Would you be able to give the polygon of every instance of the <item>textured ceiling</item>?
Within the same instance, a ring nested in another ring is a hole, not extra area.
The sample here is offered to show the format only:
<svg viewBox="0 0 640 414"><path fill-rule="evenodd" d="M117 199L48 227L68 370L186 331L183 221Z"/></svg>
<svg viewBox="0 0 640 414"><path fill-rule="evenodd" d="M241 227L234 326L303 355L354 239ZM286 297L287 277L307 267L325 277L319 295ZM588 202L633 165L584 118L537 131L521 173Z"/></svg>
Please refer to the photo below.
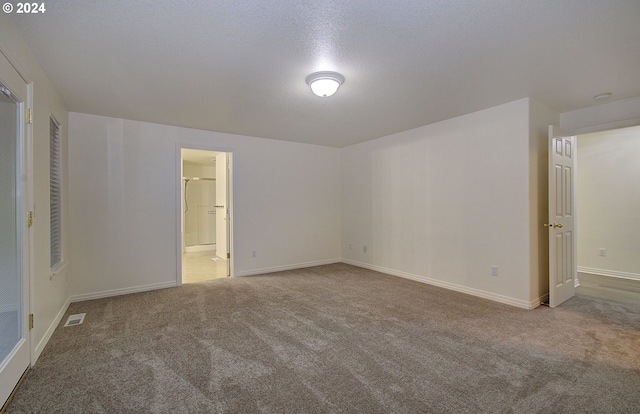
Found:
<svg viewBox="0 0 640 414"><path fill-rule="evenodd" d="M561 112L594 105L593 95L609 91L614 101L640 95L640 0L556 0L302 1L247 0L237 1L134 1L58 0L47 2L44 15L10 15L71 111L262 137L340 147L439 121L529 96ZM347 80L330 99L313 96L304 80L309 73L322 70L338 70Z"/></svg>

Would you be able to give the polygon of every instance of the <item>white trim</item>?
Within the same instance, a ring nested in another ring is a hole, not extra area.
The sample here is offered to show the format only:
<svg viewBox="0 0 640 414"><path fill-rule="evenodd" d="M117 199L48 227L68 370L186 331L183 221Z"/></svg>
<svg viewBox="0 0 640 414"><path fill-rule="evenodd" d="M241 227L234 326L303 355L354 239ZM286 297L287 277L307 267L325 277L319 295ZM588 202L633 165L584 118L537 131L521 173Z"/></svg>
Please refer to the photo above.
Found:
<svg viewBox="0 0 640 414"><path fill-rule="evenodd" d="M54 268L50 269L50 273L49 280L51 280L57 276L59 274L64 271L68 271L67 267L68 267L70 262L71 261L68 260L60 262L58 265L57 264Z"/></svg>
<svg viewBox="0 0 640 414"><path fill-rule="evenodd" d="M171 281L167 282L164 282L127 288L123 288L104 291L85 294L70 296L70 302L78 302L83 301L123 295L148 291L167 288L176 287L176 281Z"/></svg>
<svg viewBox="0 0 640 414"><path fill-rule="evenodd" d="M377 266L348 259L343 259L342 262L352 265L376 271L383 273L408 279L428 284L471 295L525 309L534 309L540 305L544 296L538 299L531 301L526 301L476 289L439 280L423 276Z"/></svg>
<svg viewBox="0 0 640 414"><path fill-rule="evenodd" d="M182 284L183 250L185 245L184 241L183 230L183 180L182 149L184 144L176 143L175 164L175 175L177 176L175 197L177 218L176 223L176 240L177 244L176 263L176 286L181 286Z"/></svg>
<svg viewBox="0 0 640 414"><path fill-rule="evenodd" d="M28 82L27 87L27 107L31 108L32 112L32 123L26 125L25 135L26 167L26 172L27 176L25 184L26 186L24 196L25 196L27 211L32 211L35 217L35 195L34 172L34 135L33 131L35 123L34 106L34 86L33 82ZM28 304L29 314L36 314L35 285L35 247L35 225L25 230L28 237L27 249L28 259L27 261L28 271L25 275L25 283L28 283ZM30 366L34 366L36 359L34 341L36 334L36 330L28 329L28 344L29 350Z"/></svg>
<svg viewBox="0 0 640 414"><path fill-rule="evenodd" d="M34 348L33 352L31 365L33 366L36 362L42 352L49 341L55 330L61 321L69 306L72 301L68 297L65 303L60 310L46 331L39 343ZM39 322L36 319L34 322L35 323Z"/></svg>
<svg viewBox="0 0 640 414"><path fill-rule="evenodd" d="M620 271L600 269L587 267L578 266L577 268L578 272L603 276L618 278L634 280L640 280L640 274L636 273L624 272Z"/></svg>
<svg viewBox="0 0 640 414"><path fill-rule="evenodd" d="M49 113L49 177L49 209L50 213L49 232L50 250L49 261L51 272L55 274L54 269L61 267L64 261L63 242L63 224L64 177L63 154L62 129L61 125L52 113Z"/></svg>
<svg viewBox="0 0 640 414"><path fill-rule="evenodd" d="M18 354L19 355L25 352L30 352L26 347L27 340L25 338L21 338L16 344L9 354L5 358L3 361L0 361L0 381L5 382L1 375L5 375L5 372L12 371L11 374L18 374L15 370L16 368L20 371L25 372L20 368L24 367L17 367L11 363L14 358L19 358ZM9 395L11 395L11 392L14 388L17 383L16 384L8 383L0 384L4 386L9 385L9 388L2 387L2 391L8 390L7 398L4 395L0 398L0 403L5 404ZM14 375L10 375L5 378L10 378ZM26 365L24 368L28 368ZM0 407L1 410L4 407Z"/></svg>
<svg viewBox="0 0 640 414"><path fill-rule="evenodd" d="M339 263L343 262L338 257L334 259L321 260L317 261L300 263L295 264L256 269L246 271L238 272L234 275L237 277L243 277L256 275L269 273L282 271L299 269L303 268Z"/></svg>

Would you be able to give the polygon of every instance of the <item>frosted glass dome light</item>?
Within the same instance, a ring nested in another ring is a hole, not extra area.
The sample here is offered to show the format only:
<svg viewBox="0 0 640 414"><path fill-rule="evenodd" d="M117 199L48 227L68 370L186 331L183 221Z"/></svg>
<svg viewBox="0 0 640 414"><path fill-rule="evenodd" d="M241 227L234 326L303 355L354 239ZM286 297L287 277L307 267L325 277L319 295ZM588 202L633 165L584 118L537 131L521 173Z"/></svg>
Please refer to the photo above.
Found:
<svg viewBox="0 0 640 414"><path fill-rule="evenodd" d="M307 76L305 80L315 95L322 97L327 97L332 95L336 92L338 88L345 80L344 76L336 72L330 72L325 71L321 72L316 72Z"/></svg>

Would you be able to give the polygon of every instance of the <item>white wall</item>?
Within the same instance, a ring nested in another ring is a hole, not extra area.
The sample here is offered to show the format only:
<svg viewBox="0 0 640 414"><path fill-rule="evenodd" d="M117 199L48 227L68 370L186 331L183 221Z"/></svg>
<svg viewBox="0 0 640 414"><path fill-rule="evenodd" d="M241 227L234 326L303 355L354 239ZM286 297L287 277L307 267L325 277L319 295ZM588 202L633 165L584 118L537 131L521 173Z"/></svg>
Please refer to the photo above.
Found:
<svg viewBox="0 0 640 414"><path fill-rule="evenodd" d="M578 243L578 270L583 272L640 279L640 126L577 136L577 195ZM600 256L599 248L606 248L606 256Z"/></svg>
<svg viewBox="0 0 640 414"><path fill-rule="evenodd" d="M524 307L538 306L531 287L533 278L538 283L539 274L531 274L531 244L537 240L531 237L531 215L539 216L537 201L530 191L530 163L538 163L538 153L532 154L530 136L530 107L528 98L518 101L404 132L344 148L342 164L343 171L342 254L348 262L402 276L421 280ZM490 265L499 265L499 277L491 276Z"/></svg>
<svg viewBox="0 0 640 414"><path fill-rule="evenodd" d="M73 219L71 228L73 260L72 275L74 300L176 284L178 243L177 237L179 184L178 143L200 148L233 152L233 213L235 275L247 275L273 269L340 261L340 149L219 133L75 113L71 113L69 137L70 205Z"/></svg>
<svg viewBox="0 0 640 414"><path fill-rule="evenodd" d="M31 259L31 311L34 315L34 328L31 333L32 354L37 359L67 307L69 296L68 273L69 245L67 189L67 181L66 176L68 116L66 107L56 92L27 45L18 33L11 19L6 14L0 13L0 50L28 82L32 83L33 99L32 151L33 170L32 177L33 195L32 206L35 210L34 224L31 231L32 244ZM63 255L64 265L54 275L50 268L49 176L49 115L54 116L61 125L63 180L62 200L63 222Z"/></svg>

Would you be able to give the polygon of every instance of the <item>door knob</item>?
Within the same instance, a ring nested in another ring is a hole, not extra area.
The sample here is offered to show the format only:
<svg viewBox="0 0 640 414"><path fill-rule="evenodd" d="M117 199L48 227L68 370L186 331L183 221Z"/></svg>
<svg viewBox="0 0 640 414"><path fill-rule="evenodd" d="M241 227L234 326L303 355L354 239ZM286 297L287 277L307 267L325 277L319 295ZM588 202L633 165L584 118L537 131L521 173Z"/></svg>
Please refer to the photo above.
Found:
<svg viewBox="0 0 640 414"><path fill-rule="evenodd" d="M549 224L545 223L544 226L544 227L555 228L562 228L563 226L563 224L559 223L555 223Z"/></svg>

